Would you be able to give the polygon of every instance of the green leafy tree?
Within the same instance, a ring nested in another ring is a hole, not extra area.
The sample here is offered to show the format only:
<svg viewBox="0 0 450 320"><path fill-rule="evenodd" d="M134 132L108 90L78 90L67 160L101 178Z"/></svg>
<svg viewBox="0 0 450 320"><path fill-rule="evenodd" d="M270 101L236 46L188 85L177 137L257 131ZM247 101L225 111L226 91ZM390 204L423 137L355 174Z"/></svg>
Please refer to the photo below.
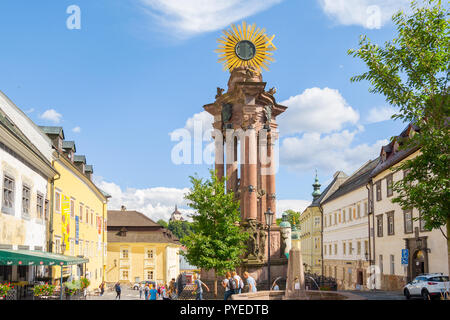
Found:
<svg viewBox="0 0 450 320"><path fill-rule="evenodd" d="M190 177L192 187L189 193L184 197L189 201L188 205L197 212L192 217L193 220L192 227L193 232L181 240L182 244L187 248L185 255L189 263L205 270L214 270L215 274L214 292L217 297L217 275L223 275L228 271L234 269L242 263L241 257L245 252L246 246L245 244L248 239L248 234L242 230L239 224L240 220L239 201L234 201L234 194L231 192L225 193L225 179L219 180L216 176L213 170L210 170L211 178L206 180L196 177Z"/></svg>
<svg viewBox="0 0 450 320"><path fill-rule="evenodd" d="M192 231L192 226L190 222L186 221L170 221L167 228L180 240L189 235Z"/></svg>
<svg viewBox="0 0 450 320"><path fill-rule="evenodd" d="M405 161L392 170L410 172L404 179L395 183L393 187L397 194L393 202L399 203L404 209L415 208L421 213L421 217L425 222L425 229L440 229L447 240L449 265L450 267L450 245L448 237L450 233L449 180L449 150L450 142L448 125L450 102L448 98L449 90L448 84L450 65L448 17L450 12L438 0L426 0L419 6L416 1L411 2L412 13L408 16L402 12L394 15L393 20L397 27L398 36L383 47L374 44L364 35L360 41L360 49L350 50L349 54L362 59L370 69L361 75L353 77L352 81L368 80L372 84L371 92L383 94L390 104L398 108L398 112L392 117L417 125L418 132L402 142L401 148L420 148L419 155L413 159ZM442 229L445 225L447 229L446 235Z"/></svg>
<svg viewBox="0 0 450 320"><path fill-rule="evenodd" d="M297 212L291 209L289 209L284 212L288 214L288 220L292 227L295 223L295 225L298 225L299 222L300 212ZM282 219L281 218L276 220L278 226L282 221Z"/></svg>
<svg viewBox="0 0 450 320"><path fill-rule="evenodd" d="M165 228L168 228L168 223L162 219L161 219L157 221L157 223Z"/></svg>

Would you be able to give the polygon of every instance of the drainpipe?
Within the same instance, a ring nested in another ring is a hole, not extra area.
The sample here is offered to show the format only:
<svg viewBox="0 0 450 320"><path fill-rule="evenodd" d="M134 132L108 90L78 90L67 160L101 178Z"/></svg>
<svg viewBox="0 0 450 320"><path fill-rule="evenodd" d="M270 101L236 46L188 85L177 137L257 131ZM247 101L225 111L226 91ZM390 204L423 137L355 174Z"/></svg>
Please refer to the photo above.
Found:
<svg viewBox="0 0 450 320"><path fill-rule="evenodd" d="M323 209L321 205L319 203L319 209L321 213L321 270L322 280L324 276L324 255L323 232L324 228L323 217Z"/></svg>

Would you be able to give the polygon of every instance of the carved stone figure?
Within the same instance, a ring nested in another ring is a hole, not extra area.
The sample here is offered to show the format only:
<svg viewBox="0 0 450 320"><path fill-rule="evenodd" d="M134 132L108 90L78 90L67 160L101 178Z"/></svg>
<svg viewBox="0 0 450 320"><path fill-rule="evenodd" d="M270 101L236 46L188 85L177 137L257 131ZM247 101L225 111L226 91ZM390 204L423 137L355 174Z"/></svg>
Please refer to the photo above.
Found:
<svg viewBox="0 0 450 320"><path fill-rule="evenodd" d="M288 253L289 254L291 247L292 240L291 239L291 235L292 231L290 227L286 227L288 228L281 228L281 254L287 257Z"/></svg>
<svg viewBox="0 0 450 320"><path fill-rule="evenodd" d="M261 229L259 233L259 243L260 241L259 250L260 248L259 256L259 260L263 261L265 257L266 241L267 235L265 230L263 229Z"/></svg>
<svg viewBox="0 0 450 320"><path fill-rule="evenodd" d="M271 105L267 105L265 106L264 107L264 112L268 123L271 123L272 119L272 110L273 106Z"/></svg>
<svg viewBox="0 0 450 320"><path fill-rule="evenodd" d="M233 105L230 103L224 103L222 106L222 119L224 123L230 121L232 116L232 109Z"/></svg>
<svg viewBox="0 0 450 320"><path fill-rule="evenodd" d="M275 93L276 95L277 89L274 87L272 88L268 91L269 94L273 96Z"/></svg>
<svg viewBox="0 0 450 320"><path fill-rule="evenodd" d="M222 93L226 90L219 87L217 87L217 94L215 98L217 99L218 98L224 94Z"/></svg>
<svg viewBox="0 0 450 320"><path fill-rule="evenodd" d="M251 259L257 259L259 251L259 239L258 222L255 220L249 220L248 223L248 227L247 231L249 234L249 253L248 258Z"/></svg>

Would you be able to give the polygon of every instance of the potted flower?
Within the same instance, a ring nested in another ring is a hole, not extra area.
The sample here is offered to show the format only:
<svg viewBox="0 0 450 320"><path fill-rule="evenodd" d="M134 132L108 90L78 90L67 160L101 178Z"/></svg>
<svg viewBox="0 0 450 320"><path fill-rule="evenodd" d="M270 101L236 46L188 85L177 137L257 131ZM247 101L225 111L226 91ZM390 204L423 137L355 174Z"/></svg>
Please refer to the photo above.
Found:
<svg viewBox="0 0 450 320"><path fill-rule="evenodd" d="M81 283L78 279L78 281L76 281L75 280L71 282L67 282L64 284L66 296L67 300L74 300L74 297L80 292L81 288Z"/></svg>
<svg viewBox="0 0 450 320"><path fill-rule="evenodd" d="M6 284L0 284L0 300L5 300L8 293L13 287L10 283Z"/></svg>
<svg viewBox="0 0 450 320"><path fill-rule="evenodd" d="M90 280L85 277L81 277L83 278L80 278L81 289L83 292L83 296L86 297L87 295L87 288L88 288L90 284Z"/></svg>
<svg viewBox="0 0 450 320"><path fill-rule="evenodd" d="M40 298L44 298L42 297L48 298L54 295L55 287L54 285L50 285L47 283L43 285L37 285L33 288L34 296Z"/></svg>

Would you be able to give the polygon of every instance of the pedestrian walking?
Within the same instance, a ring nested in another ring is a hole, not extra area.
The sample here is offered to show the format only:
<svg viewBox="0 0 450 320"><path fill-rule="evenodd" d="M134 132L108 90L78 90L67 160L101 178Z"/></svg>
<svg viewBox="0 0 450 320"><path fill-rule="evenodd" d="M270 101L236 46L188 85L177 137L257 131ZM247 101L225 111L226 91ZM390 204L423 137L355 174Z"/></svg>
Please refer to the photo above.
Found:
<svg viewBox="0 0 450 320"><path fill-rule="evenodd" d="M162 290L162 299L165 300L171 300L170 298L168 286L167 285L163 285Z"/></svg>
<svg viewBox="0 0 450 320"><path fill-rule="evenodd" d="M120 300L121 298L121 287L119 282L118 281L115 285L115 290L117 295L116 296L116 300Z"/></svg>
<svg viewBox="0 0 450 320"><path fill-rule="evenodd" d="M197 296L196 295L196 300L203 300L203 290L202 286L204 286L208 292L210 291L207 285L200 280L197 274L194 274L194 281L195 289Z"/></svg>
<svg viewBox="0 0 450 320"><path fill-rule="evenodd" d="M100 296L103 296L105 291L105 282L102 282L99 287L100 291Z"/></svg>
<svg viewBox="0 0 450 320"><path fill-rule="evenodd" d="M176 288L176 282L174 278L173 277L169 284L169 294L171 299L173 300L177 299L178 294Z"/></svg>
<svg viewBox="0 0 450 320"><path fill-rule="evenodd" d="M144 287L142 283L139 283L139 287L140 299L142 299L143 291L144 291Z"/></svg>
<svg viewBox="0 0 450 320"><path fill-rule="evenodd" d="M149 296L150 289L148 284L146 284L144 288L144 294L145 300L148 300Z"/></svg>
<svg viewBox="0 0 450 320"><path fill-rule="evenodd" d="M257 292L256 281L252 276L250 276L248 272L244 272L244 275L243 275L246 280L249 287L249 292Z"/></svg>
<svg viewBox="0 0 450 320"><path fill-rule="evenodd" d="M234 293L234 291L230 289L231 273L229 272L226 273L226 277L222 282L222 286L224 287L225 291L224 296L224 300L228 300Z"/></svg>

